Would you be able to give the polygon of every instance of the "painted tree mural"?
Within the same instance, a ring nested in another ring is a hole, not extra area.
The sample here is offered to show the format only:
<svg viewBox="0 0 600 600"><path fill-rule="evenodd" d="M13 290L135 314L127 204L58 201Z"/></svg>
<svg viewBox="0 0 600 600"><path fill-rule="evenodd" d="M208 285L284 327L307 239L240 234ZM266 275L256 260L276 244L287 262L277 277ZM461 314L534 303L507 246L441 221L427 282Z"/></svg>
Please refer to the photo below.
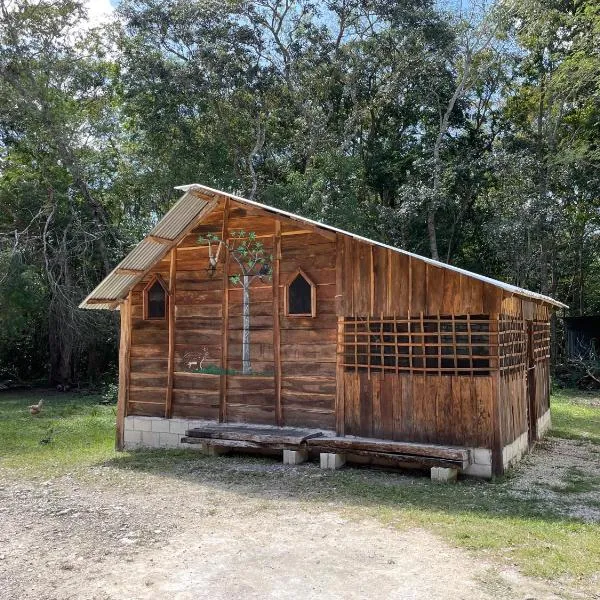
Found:
<svg viewBox="0 0 600 600"><path fill-rule="evenodd" d="M243 330L242 345L242 374L252 374L250 351L250 288L253 282L258 278L263 281L271 279L273 256L264 248L264 244L257 240L255 232L247 232L241 230L231 232L229 239L224 240L213 234L199 238L197 242L208 244L209 250L209 271L214 272L218 263L221 248L224 247L238 266L240 272L232 275L228 278L232 284L241 286L243 295L242 302L242 326ZM213 253L213 245L217 246L216 253Z"/></svg>

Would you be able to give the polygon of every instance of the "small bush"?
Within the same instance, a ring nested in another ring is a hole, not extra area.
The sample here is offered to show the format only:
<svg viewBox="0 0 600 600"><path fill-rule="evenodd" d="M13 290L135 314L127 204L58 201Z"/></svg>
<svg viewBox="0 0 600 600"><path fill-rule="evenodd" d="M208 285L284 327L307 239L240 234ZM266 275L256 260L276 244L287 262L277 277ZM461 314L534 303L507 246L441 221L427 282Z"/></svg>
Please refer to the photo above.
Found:
<svg viewBox="0 0 600 600"><path fill-rule="evenodd" d="M118 384L114 382L110 382L103 385L103 390L101 396L101 404L116 404L118 400Z"/></svg>

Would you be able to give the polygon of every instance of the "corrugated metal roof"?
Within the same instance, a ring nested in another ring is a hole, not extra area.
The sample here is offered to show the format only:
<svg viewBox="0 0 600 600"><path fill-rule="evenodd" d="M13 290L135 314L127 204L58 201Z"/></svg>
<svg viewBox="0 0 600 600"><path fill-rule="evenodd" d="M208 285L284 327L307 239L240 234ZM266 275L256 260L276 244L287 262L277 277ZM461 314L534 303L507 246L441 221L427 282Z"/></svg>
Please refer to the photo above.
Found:
<svg viewBox="0 0 600 600"><path fill-rule="evenodd" d="M182 202L183 198L175 204L157 224L149 235L170 239L175 239L204 208L207 204L206 200L195 195L189 195L185 202Z"/></svg>
<svg viewBox="0 0 600 600"><path fill-rule="evenodd" d="M349 232L279 209L246 199L242 197L198 184L191 184L175 188L185 192L181 198L157 224L149 235L154 236L175 242L182 233L193 224L196 218L208 205L209 200L199 197L198 192L212 199L216 196L229 197L234 200L305 223L324 229L352 237L358 240L394 251L442 268L450 270L500 288L510 293L548 303L560 307L568 306L547 296L537 293L422 256ZM89 300L122 300L143 275L126 275L118 273L118 269L138 269L146 271L167 253L172 244L155 242L147 238L136 246L81 304L80 308L97 309L114 308L110 303L89 304Z"/></svg>
<svg viewBox="0 0 600 600"><path fill-rule="evenodd" d="M117 266L80 304L80 308L91 309L115 309L114 304L98 302L104 300L120 301L125 298L131 289L157 261L164 257L171 247L208 205L208 201L192 192L186 194L173 206L144 239L133 248ZM140 273L119 273L120 269L135 270ZM162 239L162 241L153 240L151 236Z"/></svg>

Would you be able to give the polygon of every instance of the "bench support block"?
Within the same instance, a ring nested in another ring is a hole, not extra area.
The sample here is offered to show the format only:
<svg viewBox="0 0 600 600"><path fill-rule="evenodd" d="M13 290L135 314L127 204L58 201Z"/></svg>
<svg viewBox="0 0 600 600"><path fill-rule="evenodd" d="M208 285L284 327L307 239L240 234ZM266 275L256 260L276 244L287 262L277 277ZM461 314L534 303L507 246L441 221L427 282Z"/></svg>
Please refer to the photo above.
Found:
<svg viewBox="0 0 600 600"><path fill-rule="evenodd" d="M437 482L447 483L451 483L456 482L458 473L458 469L441 467L431 467L431 480Z"/></svg>
<svg viewBox="0 0 600 600"><path fill-rule="evenodd" d="M283 449L283 464L295 465L303 463L308 459L308 450L295 450Z"/></svg>
<svg viewBox="0 0 600 600"><path fill-rule="evenodd" d="M321 469L335 470L340 468L345 465L346 461L346 455L338 453L320 453L320 465Z"/></svg>

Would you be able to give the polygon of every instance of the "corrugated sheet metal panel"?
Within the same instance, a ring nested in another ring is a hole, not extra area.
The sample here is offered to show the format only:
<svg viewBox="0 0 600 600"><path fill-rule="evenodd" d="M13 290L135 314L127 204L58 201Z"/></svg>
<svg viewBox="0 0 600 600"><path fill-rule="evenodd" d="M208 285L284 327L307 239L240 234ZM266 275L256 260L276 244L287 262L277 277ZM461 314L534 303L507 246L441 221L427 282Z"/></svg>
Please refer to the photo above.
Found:
<svg viewBox="0 0 600 600"><path fill-rule="evenodd" d="M143 272L149 269L168 252L171 245L160 243L145 237L119 264L80 304L80 308L91 309L113 309L113 305L107 303L97 304L87 302L91 300L120 300L125 298L129 291L143 275L141 274L119 274L118 269L132 269ZM150 235L174 241L179 237L209 203L206 199L201 198L192 192L184 195L168 212L151 231Z"/></svg>
<svg viewBox="0 0 600 600"><path fill-rule="evenodd" d="M205 199L192 195L187 198L185 202L177 202L157 224L151 232L151 235L169 239L175 239L198 213L209 203Z"/></svg>
<svg viewBox="0 0 600 600"><path fill-rule="evenodd" d="M117 268L138 269L145 270L151 266L167 252L168 246L164 244L155 242L144 238L121 262Z"/></svg>
<svg viewBox="0 0 600 600"><path fill-rule="evenodd" d="M128 293L130 286L134 285L139 276L134 274L123 275L113 272L100 283L94 291L94 296L92 297L102 300L107 299L114 300L118 300Z"/></svg>

